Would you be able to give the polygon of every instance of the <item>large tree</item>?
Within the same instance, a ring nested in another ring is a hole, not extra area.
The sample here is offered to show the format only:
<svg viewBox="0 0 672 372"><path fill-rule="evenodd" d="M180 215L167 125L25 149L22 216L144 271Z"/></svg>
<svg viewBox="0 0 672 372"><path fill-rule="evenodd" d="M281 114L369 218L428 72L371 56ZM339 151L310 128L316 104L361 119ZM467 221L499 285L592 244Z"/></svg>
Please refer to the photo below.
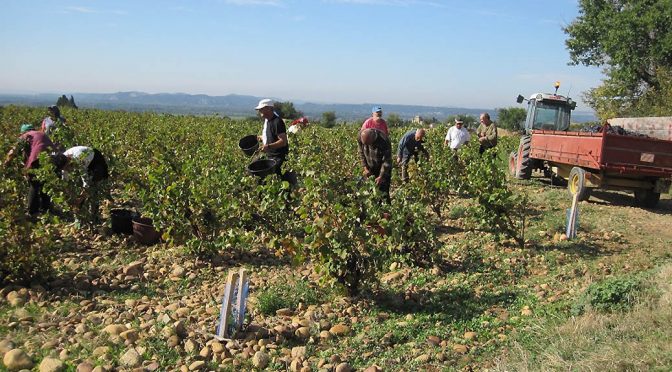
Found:
<svg viewBox="0 0 672 372"><path fill-rule="evenodd" d="M657 90L667 82L661 80L660 69L672 65L672 0L579 0L579 17L563 29L568 35L566 45L570 53L571 64L604 67L606 78L601 86L595 88L588 92L585 97L587 103L597 110L600 116L628 114L637 104L638 100L650 90Z"/></svg>
<svg viewBox="0 0 672 372"><path fill-rule="evenodd" d="M497 109L497 123L498 127L499 127L516 131L523 129L526 117L526 111L524 108L516 107L512 107L508 108L501 108Z"/></svg>

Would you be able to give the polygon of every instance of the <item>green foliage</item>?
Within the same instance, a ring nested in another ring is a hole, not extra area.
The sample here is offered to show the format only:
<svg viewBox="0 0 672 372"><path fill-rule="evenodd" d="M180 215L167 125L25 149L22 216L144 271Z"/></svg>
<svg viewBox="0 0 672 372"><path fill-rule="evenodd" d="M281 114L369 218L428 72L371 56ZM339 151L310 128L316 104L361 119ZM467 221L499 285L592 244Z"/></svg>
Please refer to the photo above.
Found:
<svg viewBox="0 0 672 372"><path fill-rule="evenodd" d="M303 112L296 110L292 102L288 101L286 102L274 102L274 110L279 113L282 118L287 119L293 120L303 116Z"/></svg>
<svg viewBox="0 0 672 372"><path fill-rule="evenodd" d="M526 116L526 111L524 108L516 107L512 107L508 108L501 108L497 109L498 115L498 121L497 125L502 128L517 131L524 129L524 127Z"/></svg>
<svg viewBox="0 0 672 372"><path fill-rule="evenodd" d="M648 89L640 98L634 106L632 112L632 116L672 116L672 70L668 67L660 68L658 70L657 76L660 83L658 87Z"/></svg>
<svg viewBox="0 0 672 372"><path fill-rule="evenodd" d="M289 283L285 282L271 285L263 289L256 297L256 307L263 315L274 315L277 310L284 308L295 309L301 302L305 305L317 304L324 300L324 293L319 291L304 281L300 280L295 282Z"/></svg>
<svg viewBox="0 0 672 372"><path fill-rule="evenodd" d="M638 102L650 89L659 90L663 84L659 69L672 65L672 44L670 40L672 33L672 27L669 21L672 16L672 0L631 1L580 0L580 16L563 30L569 35L566 43L572 64L582 64L588 66L604 66L607 77L602 86L595 88L586 94L586 100L598 113L602 119L612 116L626 116Z"/></svg>
<svg viewBox="0 0 672 372"><path fill-rule="evenodd" d="M623 276L612 277L603 281L591 284L581 296L577 302L572 308L572 312L577 315L582 313L588 308L592 308L601 311L605 311L609 312L626 310L632 307L635 303L637 297L637 293L642 289L642 280L637 276L629 275Z"/></svg>
<svg viewBox="0 0 672 372"><path fill-rule="evenodd" d="M334 111L328 111L323 113L322 114L322 119L320 123L320 125L326 128L331 128L335 126L336 124L336 115Z"/></svg>
<svg viewBox="0 0 672 372"><path fill-rule="evenodd" d="M512 140L502 140L495 148L486 150L481 156L477 153L475 146L469 146L470 151L465 153L466 177L470 194L476 199L477 203L470 208L470 218L481 228L495 233L504 237L514 239L519 246L524 246L524 238L527 204L527 196L517 194L509 187L505 169L497 155L511 148L515 139L511 136Z"/></svg>
<svg viewBox="0 0 672 372"><path fill-rule="evenodd" d="M15 166L18 162L13 162L12 166L0 169L0 282L28 282L34 279L48 278L52 272L51 263L54 257L53 249L59 247L58 238L55 227L43 221L34 224L27 220L22 197L27 194L27 183Z"/></svg>

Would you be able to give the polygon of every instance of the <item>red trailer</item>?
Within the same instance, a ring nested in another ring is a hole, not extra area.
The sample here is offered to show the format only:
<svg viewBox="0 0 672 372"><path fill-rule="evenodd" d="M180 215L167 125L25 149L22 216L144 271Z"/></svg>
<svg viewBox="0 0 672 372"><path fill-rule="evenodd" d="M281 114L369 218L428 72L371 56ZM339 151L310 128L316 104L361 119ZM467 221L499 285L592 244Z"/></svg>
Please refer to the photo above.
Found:
<svg viewBox="0 0 672 372"><path fill-rule="evenodd" d="M578 194L579 201L589 199L591 189L596 188L633 191L636 204L648 208L654 207L660 199L660 194L669 192L672 181L672 141L642 136L610 133L609 125L605 124L599 133L568 131L570 113L575 105L571 99L553 94L534 94L528 100L528 111L525 127L525 134L521 139L518 151L511 154L509 164L510 171L513 176L520 179L529 179L534 169L543 170L555 185L567 182L569 194ZM520 95L517 102L521 102L525 99Z"/></svg>
<svg viewBox="0 0 672 372"><path fill-rule="evenodd" d="M524 153L526 145L519 147L514 168L519 162L524 164L526 156L532 168L547 169L554 181L567 180L569 192L578 195L580 200L587 200L592 188L596 188L634 191L636 204L646 207L655 207L660 197L660 193L669 192L672 174L672 142L648 137L611 134L606 129L600 133L533 130L529 138L529 153Z"/></svg>

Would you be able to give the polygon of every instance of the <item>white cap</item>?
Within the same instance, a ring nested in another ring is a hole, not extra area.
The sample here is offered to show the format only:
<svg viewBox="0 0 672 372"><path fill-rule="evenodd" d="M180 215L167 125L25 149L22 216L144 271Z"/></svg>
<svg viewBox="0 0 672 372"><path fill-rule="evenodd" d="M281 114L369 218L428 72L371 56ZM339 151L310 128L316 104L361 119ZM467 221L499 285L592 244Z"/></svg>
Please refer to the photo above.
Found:
<svg viewBox="0 0 672 372"><path fill-rule="evenodd" d="M255 110L259 110L265 107L273 107L274 102L270 99L262 99L255 108Z"/></svg>

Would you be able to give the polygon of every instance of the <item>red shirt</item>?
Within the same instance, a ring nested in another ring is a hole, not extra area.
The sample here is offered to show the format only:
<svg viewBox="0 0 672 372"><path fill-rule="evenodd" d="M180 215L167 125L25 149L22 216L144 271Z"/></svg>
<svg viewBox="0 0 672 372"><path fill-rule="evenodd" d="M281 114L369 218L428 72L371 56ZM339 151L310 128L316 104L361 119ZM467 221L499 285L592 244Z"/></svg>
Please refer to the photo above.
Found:
<svg viewBox="0 0 672 372"><path fill-rule="evenodd" d="M29 154L27 154L24 166L26 168L32 168L35 166L41 152L46 150L53 149L54 145L47 135L39 131L32 130L25 133L19 137L24 140L29 144L30 150Z"/></svg>
<svg viewBox="0 0 672 372"><path fill-rule="evenodd" d="M361 128L361 130L368 129L376 129L381 131L386 134L385 135L389 136L388 129L388 127L386 121L381 118L377 120L376 120L372 117L366 120L363 124Z"/></svg>

